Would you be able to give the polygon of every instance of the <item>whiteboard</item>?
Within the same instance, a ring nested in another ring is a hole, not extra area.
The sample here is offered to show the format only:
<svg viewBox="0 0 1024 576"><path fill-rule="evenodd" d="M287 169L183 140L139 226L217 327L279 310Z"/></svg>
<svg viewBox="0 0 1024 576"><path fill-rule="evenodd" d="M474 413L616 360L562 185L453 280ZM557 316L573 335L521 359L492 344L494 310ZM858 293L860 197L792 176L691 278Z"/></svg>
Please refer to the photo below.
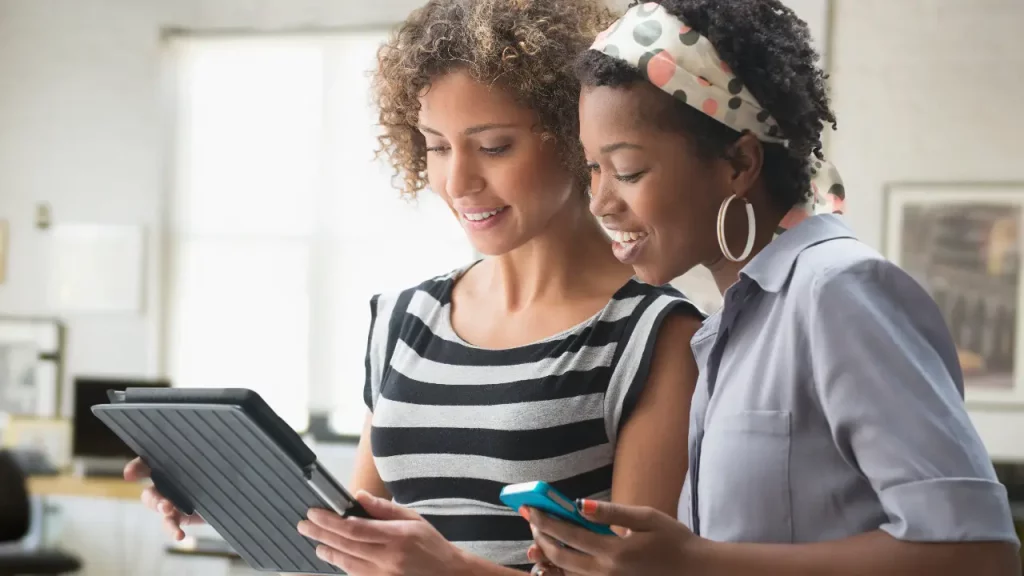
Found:
<svg viewBox="0 0 1024 576"><path fill-rule="evenodd" d="M144 249L144 230L141 226L82 224L62 224L52 227L48 241L48 276L46 282L47 303L53 312L122 313L140 312L142 308Z"/></svg>

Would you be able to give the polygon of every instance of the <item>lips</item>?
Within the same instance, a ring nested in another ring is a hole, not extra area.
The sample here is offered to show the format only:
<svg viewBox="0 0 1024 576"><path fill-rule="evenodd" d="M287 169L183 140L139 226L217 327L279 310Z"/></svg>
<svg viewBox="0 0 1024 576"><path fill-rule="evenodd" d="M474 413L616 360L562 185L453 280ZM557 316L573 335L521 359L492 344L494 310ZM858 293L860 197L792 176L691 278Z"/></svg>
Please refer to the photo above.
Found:
<svg viewBox="0 0 1024 576"><path fill-rule="evenodd" d="M505 210L508 206L503 206L495 208L483 210L481 209L474 209L471 211L466 211L460 212L464 219L473 222L480 222L485 221L499 214Z"/></svg>
<svg viewBox="0 0 1024 576"><path fill-rule="evenodd" d="M606 233L613 240L612 249L613 253L617 259L626 264L631 264L637 260L649 238L648 232L641 230L629 230L612 228L607 226L603 226Z"/></svg>
<svg viewBox="0 0 1024 576"><path fill-rule="evenodd" d="M637 241L646 237L648 232L640 231L635 231L613 230L606 228L606 231L613 240L621 244L626 244Z"/></svg>

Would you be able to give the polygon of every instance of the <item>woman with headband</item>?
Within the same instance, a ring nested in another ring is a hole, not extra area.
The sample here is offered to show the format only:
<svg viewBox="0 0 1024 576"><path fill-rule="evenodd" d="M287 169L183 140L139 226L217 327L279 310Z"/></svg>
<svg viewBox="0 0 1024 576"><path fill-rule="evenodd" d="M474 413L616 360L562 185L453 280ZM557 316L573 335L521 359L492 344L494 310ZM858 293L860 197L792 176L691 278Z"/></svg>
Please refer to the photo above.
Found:
<svg viewBox="0 0 1024 576"><path fill-rule="evenodd" d="M872 575L1019 574L1020 560L1006 492L966 412L956 349L935 303L912 278L857 239L838 215L846 197L837 172L820 157L822 125L835 122L806 25L777 0L667 0L636 5L601 35L579 63L581 136L592 172L591 211L619 236L614 253L651 284L666 281L701 263L710 268L724 297L724 305L691 340L700 373L690 415L688 476L677 519L650 509L584 501L578 507L593 521L621 527L621 536L601 536L529 510L536 543L530 554L542 570L591 575Z"/></svg>

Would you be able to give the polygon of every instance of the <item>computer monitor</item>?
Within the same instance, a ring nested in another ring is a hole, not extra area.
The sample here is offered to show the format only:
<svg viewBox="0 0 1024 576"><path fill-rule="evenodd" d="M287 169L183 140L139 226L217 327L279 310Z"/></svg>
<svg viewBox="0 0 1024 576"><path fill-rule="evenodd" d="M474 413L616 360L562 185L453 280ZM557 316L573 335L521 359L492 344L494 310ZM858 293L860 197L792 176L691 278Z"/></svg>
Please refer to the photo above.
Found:
<svg viewBox="0 0 1024 576"><path fill-rule="evenodd" d="M118 379L86 377L74 378L74 404L72 430L72 457L76 459L103 460L117 460L124 461L134 458L135 454L127 445L92 413L91 406L108 403L107 390L122 391L130 387L169 387L171 382L164 380Z"/></svg>

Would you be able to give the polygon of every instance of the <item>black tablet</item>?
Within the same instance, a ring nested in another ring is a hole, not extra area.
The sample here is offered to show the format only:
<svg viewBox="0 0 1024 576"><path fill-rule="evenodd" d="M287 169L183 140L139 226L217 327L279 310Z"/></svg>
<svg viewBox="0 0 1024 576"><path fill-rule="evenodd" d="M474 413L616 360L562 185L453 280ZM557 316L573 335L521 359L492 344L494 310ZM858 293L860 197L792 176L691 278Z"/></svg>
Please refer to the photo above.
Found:
<svg viewBox="0 0 1024 576"><path fill-rule="evenodd" d="M341 570L316 558L316 542L299 534L296 527L310 508L329 508L344 516L368 516L343 486L326 472L299 436L255 392L246 389L130 388L122 392L110 392L110 403L93 406L92 411L151 467L155 487L184 513L198 512L252 568L262 571L307 574L344 574Z"/></svg>

